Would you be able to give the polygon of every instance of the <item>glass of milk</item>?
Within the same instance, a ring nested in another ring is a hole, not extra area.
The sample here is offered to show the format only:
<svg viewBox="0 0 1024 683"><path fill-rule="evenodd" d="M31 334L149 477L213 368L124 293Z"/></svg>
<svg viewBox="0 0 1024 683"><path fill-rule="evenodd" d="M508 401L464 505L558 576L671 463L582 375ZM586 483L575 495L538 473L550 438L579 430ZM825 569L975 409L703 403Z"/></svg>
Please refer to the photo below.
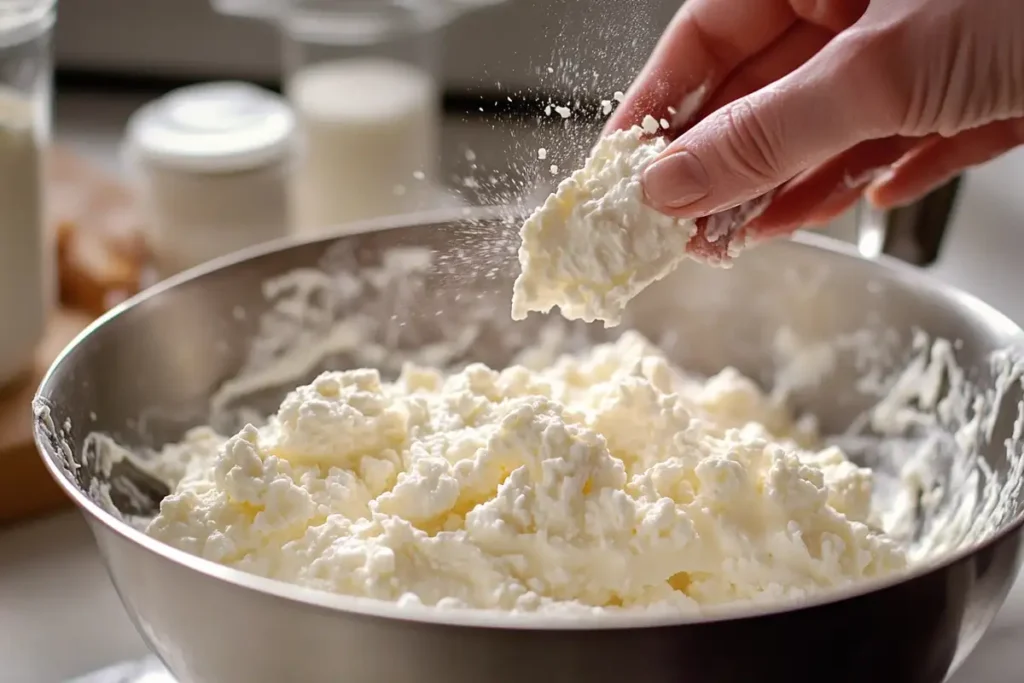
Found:
<svg viewBox="0 0 1024 683"><path fill-rule="evenodd" d="M36 348L43 338L47 317L56 300L56 277L53 233L47 229L44 213L43 163L49 138L52 82L51 37L56 11L56 0L0 0L0 387L10 383L31 368Z"/></svg>
<svg viewBox="0 0 1024 683"><path fill-rule="evenodd" d="M303 234L344 231L344 224L352 221L434 208L452 203L438 181L441 123L441 88L438 77L441 57L440 30L463 11L502 0L282 0L213 0L222 12L267 18L278 26L282 40L284 89L296 116L299 152L291 186L292 230Z"/></svg>

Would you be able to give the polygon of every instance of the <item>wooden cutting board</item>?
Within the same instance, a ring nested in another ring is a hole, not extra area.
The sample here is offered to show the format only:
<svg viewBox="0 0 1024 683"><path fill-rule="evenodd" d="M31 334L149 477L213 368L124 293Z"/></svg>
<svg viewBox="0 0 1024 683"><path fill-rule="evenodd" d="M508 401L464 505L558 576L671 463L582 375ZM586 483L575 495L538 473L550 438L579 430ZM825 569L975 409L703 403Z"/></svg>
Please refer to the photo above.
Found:
<svg viewBox="0 0 1024 683"><path fill-rule="evenodd" d="M31 400L45 372L64 347L94 319L108 308L136 292L142 285L142 271L145 266L144 242L132 192L123 182L69 149L56 146L49 151L47 162L47 223L56 234L61 307L52 315L47 332L38 349L34 366L21 381L0 391L0 525L60 508L70 502L51 478L35 448L32 433Z"/></svg>
<svg viewBox="0 0 1024 683"><path fill-rule="evenodd" d="M0 392L0 525L59 508L71 503L49 475L34 445L31 400L44 374L63 348L92 321L92 315L59 308L52 317L45 337L39 348L33 369L20 381Z"/></svg>

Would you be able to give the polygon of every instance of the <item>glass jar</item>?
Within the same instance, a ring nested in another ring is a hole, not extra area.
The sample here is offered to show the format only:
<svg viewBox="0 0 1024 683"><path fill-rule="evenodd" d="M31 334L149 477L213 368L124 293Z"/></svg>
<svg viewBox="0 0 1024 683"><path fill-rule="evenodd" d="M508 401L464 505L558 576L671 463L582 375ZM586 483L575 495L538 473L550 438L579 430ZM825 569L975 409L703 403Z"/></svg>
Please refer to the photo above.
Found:
<svg viewBox="0 0 1024 683"><path fill-rule="evenodd" d="M474 7L495 4L493 0L231 0L213 0L220 12L267 18L278 27L282 41L282 72L284 88L296 114L300 151L292 183L292 230L305 234L336 230L344 224L356 220L434 208L453 202L438 180L441 129L440 30L459 14Z"/></svg>
<svg viewBox="0 0 1024 683"><path fill-rule="evenodd" d="M210 260L287 234L288 208L287 181L290 174L294 116L282 97L244 82L213 82L181 88L143 106L130 117L122 147L122 159L146 216L147 240L159 275L166 277Z"/></svg>
<svg viewBox="0 0 1024 683"><path fill-rule="evenodd" d="M426 208L435 188L440 147L441 101L436 76L438 54L436 32L439 18L433 3L411 3L394 0L295 0L290 12L282 18L285 91L297 115L303 148L291 190L294 201L293 225L299 233L317 233L356 220Z"/></svg>
<svg viewBox="0 0 1024 683"><path fill-rule="evenodd" d="M56 0L0 0L0 386L6 385L31 368L36 349L44 335L47 317L56 300L55 244L52 231L47 228L44 213L44 162L50 134L52 75L51 40L56 14Z"/></svg>

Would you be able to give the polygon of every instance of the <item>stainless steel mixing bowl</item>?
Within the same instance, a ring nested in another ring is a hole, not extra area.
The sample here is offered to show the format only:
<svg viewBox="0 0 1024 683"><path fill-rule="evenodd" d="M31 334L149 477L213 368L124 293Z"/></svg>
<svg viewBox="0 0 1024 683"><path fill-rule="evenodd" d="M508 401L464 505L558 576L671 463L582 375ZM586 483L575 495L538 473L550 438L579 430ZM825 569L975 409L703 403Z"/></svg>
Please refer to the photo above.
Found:
<svg viewBox="0 0 1024 683"><path fill-rule="evenodd" d="M334 682L357 683L642 682L821 681L932 683L942 681L973 648L1004 600L1020 562L1024 495L1010 502L1004 526L990 538L910 574L783 609L746 608L709 620L632 615L567 622L537 616L514 621L467 611L406 610L270 581L197 558L158 543L111 514L88 494L90 483L103 476L122 481L110 494L122 513L146 513L166 491L158 483L125 471L105 475L88 456L87 434L98 430L135 449L158 446L206 419L212 394L245 364L269 310L267 280L296 269L360 278L391 249L424 246L437 253L432 273L394 289L316 305L336 321L353 305L376 315L376 338L397 352L480 327L460 358L500 364L537 335L538 320L512 324L508 310L516 238L507 222L487 216L471 222L447 219L412 225L379 225L361 234L260 248L159 285L109 314L80 336L55 363L38 391L36 438L50 471L86 515L126 609L149 644L183 683ZM689 264L639 297L627 323L664 345L671 359L697 371L713 371L730 364L768 383L779 356L772 342L781 327L810 342L830 341L871 328L892 343L891 366L904 360L915 328L957 342L957 359L983 388L989 382L989 354L1020 341L1021 330L990 307L901 263L867 261L827 240L805 238L766 244L743 255L729 272ZM841 430L870 400L852 389L859 362L853 354L840 357L828 381L794 393L795 404L819 414L826 429ZM1002 443L1011 432L1019 395L1006 401L991 443L980 445L991 468L1004 476L1009 465ZM292 338L304 343L328 336L331 321L315 314L299 321L310 334ZM254 395L249 402L265 413L275 406L286 386ZM335 354L307 367L309 373L351 361ZM583 333L597 340L605 331L588 327Z"/></svg>

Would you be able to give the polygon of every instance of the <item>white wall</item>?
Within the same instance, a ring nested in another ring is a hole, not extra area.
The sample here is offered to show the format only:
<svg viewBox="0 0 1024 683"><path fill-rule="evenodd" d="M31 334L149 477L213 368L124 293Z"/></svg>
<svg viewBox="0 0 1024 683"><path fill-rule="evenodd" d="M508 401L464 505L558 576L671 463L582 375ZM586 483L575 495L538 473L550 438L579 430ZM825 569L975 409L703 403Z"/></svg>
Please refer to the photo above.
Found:
<svg viewBox="0 0 1024 683"><path fill-rule="evenodd" d="M562 91L578 85L599 96L626 85L644 60L659 33L679 4L679 0L507 0L504 4L465 16L448 28L444 36L445 52L444 78L450 90L492 89L500 80L503 90L532 89ZM155 73L204 78L215 77L273 78L278 74L279 50L275 30L261 23L216 15L206 0L62 0L59 9L57 55L60 66L137 73ZM561 61L575 63L576 69L558 68ZM554 75L546 72L549 65L557 67Z"/></svg>

